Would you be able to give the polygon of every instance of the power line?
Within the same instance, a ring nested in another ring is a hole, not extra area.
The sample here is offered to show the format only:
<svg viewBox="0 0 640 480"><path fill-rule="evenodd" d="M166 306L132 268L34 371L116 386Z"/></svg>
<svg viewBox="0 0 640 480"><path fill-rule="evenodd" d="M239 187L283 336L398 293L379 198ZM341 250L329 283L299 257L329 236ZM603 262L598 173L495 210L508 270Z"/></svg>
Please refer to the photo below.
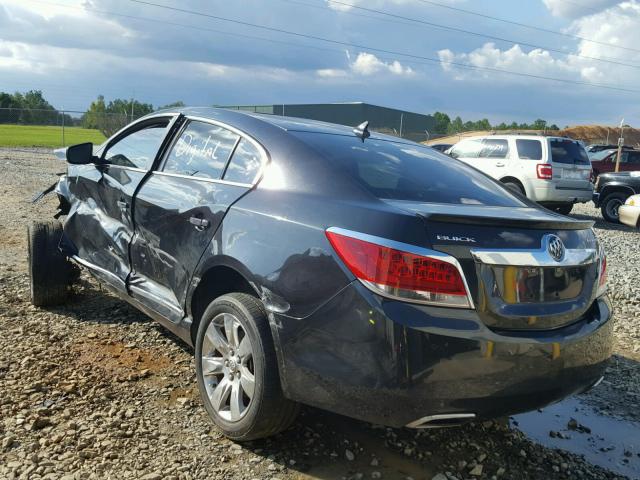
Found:
<svg viewBox="0 0 640 480"><path fill-rule="evenodd" d="M429 57L373 47L355 43L336 40L303 33L290 31L274 27L256 24L240 20L223 17L207 13L159 4L143 0L129 0L132 2L156 7L169 10L213 19L293 36L334 44L393 55L397 55L414 59L423 60L456 66L476 70L504 73L524 77L540 79L565 83L596 87L632 93L640 93L640 90L612 85L587 82L545 76L489 67L485 67L458 62L453 62Z"/></svg>
<svg viewBox="0 0 640 480"><path fill-rule="evenodd" d="M423 3L440 7L446 9L471 15L525 28L542 32L549 33L591 43L640 53L640 49L633 48L600 41L569 33L545 28L485 14L476 11L468 10L437 2L430 0L417 0ZM574 2L569 2L576 5Z"/></svg>
<svg viewBox="0 0 640 480"><path fill-rule="evenodd" d="M366 51L408 57L412 60L403 60L407 64L411 64L431 66L446 64L469 70L494 72L529 78L608 89L630 93L640 93L640 90L605 84L601 84L551 77L489 67L485 67L459 62L454 62L428 57L370 47L353 43L340 41L298 33L261 25L219 17L200 12L195 12L168 6L135 0L130 0L135 2L183 12L243 25L328 43L360 49ZM214 29L150 18L112 12L51 2L43 0L31 0L38 3L60 6L74 9L85 10L106 15L162 24L232 36L281 44L301 48L306 48L344 54L344 51L330 48L325 48L314 45L297 43L251 35ZM378 55L379 59L392 61L398 59L395 57L386 57Z"/></svg>
<svg viewBox="0 0 640 480"><path fill-rule="evenodd" d="M507 43L518 44L534 48L542 49L568 56L572 56L580 58L634 68L640 68L640 65L629 64L618 60L608 58L594 57L573 53L568 53L562 50L551 47L543 46L526 42L517 41L509 38L485 34L464 29L440 24L420 19L416 19L384 11L361 6L336 0L325 0L329 3L340 5L360 10L400 19L432 27L464 34L488 39Z"/></svg>

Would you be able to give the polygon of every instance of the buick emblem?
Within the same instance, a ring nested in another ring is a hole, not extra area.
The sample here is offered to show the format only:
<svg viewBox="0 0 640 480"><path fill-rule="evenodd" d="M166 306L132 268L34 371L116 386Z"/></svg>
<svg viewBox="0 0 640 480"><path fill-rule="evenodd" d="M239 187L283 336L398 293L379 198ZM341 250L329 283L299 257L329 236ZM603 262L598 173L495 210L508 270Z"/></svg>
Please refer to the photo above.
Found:
<svg viewBox="0 0 640 480"><path fill-rule="evenodd" d="M563 258L565 251L564 245L562 241L558 236L554 235L549 235L548 240L548 244L547 249L549 253L554 260L559 261Z"/></svg>

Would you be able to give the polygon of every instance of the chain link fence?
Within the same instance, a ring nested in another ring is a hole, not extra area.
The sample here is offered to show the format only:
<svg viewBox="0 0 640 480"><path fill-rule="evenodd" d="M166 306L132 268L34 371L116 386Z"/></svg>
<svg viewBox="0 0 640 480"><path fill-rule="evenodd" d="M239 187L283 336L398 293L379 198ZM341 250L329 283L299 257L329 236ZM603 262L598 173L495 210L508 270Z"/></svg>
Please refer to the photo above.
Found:
<svg viewBox="0 0 640 480"><path fill-rule="evenodd" d="M80 143L77 139L85 139L96 142L107 138L120 129L137 118L131 114L125 113L90 112L84 111L41 109L7 108L0 108L0 144L10 145L17 144L16 142L30 142L34 145L45 144L49 146L66 146L76 143ZM10 126L3 129L3 125ZM26 140L20 140L26 136Z"/></svg>

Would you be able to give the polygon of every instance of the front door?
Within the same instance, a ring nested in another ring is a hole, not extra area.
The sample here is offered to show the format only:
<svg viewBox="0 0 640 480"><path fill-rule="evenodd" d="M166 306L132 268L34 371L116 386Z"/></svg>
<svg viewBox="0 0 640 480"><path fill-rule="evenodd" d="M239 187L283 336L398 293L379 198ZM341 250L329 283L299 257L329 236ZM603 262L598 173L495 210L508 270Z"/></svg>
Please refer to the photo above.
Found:
<svg viewBox="0 0 640 480"><path fill-rule="evenodd" d="M189 120L184 126L175 143L168 151L160 167L146 178L135 197L134 210L136 229L131 248L132 270L129 283L131 295L172 322L179 322L185 315L184 302L191 277L203 253L211 241L229 207L250 189L265 157L264 153L257 143L230 128L203 121Z"/></svg>
<svg viewBox="0 0 640 480"><path fill-rule="evenodd" d="M77 259L92 270L98 277L124 291L127 276L130 270L128 249L133 232L133 225L131 205L134 194L143 178L151 168L166 135L171 117L160 117L138 123L111 139L102 151L99 163L70 167L70 189L76 201L65 223L64 229L67 237L73 244Z"/></svg>

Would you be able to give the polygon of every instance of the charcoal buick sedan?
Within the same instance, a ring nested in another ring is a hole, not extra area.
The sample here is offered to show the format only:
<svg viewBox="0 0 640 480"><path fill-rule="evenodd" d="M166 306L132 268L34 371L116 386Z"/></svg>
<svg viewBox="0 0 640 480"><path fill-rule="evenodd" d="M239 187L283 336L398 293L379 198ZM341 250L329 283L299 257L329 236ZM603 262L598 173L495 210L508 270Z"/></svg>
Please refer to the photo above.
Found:
<svg viewBox="0 0 640 480"><path fill-rule="evenodd" d="M206 108L192 108L157 112L128 125L99 147L83 144L67 148L68 171L55 186L63 222L39 222L28 229L32 300L37 306L63 302L78 264L121 297L194 346L198 384L204 405L215 424L231 439L248 440L272 435L289 427L302 403L379 424L420 428L445 426L535 409L591 387L600 380L612 349L612 308L606 293L606 259L590 223L546 211L471 167L419 144L369 132L366 123L355 128L297 119Z"/></svg>

